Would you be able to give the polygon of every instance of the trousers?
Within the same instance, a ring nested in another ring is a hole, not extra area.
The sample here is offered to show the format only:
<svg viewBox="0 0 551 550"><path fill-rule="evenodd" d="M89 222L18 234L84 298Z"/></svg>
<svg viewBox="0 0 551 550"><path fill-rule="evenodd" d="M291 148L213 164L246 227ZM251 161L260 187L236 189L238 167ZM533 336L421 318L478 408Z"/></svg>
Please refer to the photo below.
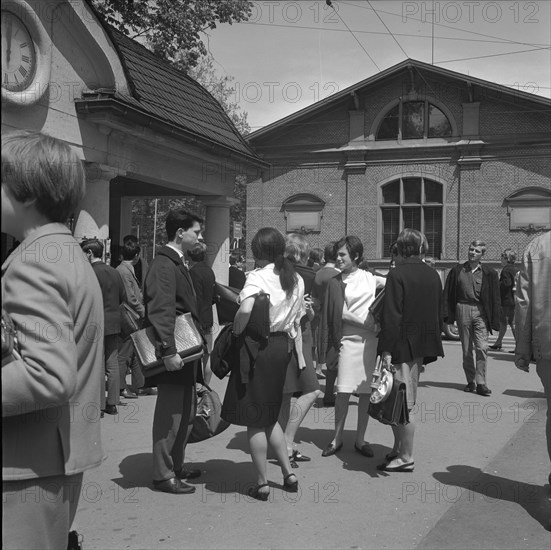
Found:
<svg viewBox="0 0 551 550"><path fill-rule="evenodd" d="M488 345L488 322L480 304L475 305L458 303L456 309L456 322L462 347L463 359L463 367L467 382L479 385L486 385L486 376ZM473 349L476 361L473 358Z"/></svg>

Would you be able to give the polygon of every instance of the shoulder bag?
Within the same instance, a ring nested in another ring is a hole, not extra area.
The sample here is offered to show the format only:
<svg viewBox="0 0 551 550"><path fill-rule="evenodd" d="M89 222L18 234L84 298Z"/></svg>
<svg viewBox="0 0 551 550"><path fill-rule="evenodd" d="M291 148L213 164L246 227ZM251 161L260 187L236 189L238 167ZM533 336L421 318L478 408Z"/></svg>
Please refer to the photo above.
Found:
<svg viewBox="0 0 551 550"><path fill-rule="evenodd" d="M406 386L404 382L399 382L393 374L388 370L382 367L381 360L374 372L372 386L374 390L371 395L368 411L369 415L384 424L393 426L409 423L409 413L407 405L406 390Z"/></svg>
<svg viewBox="0 0 551 550"><path fill-rule="evenodd" d="M203 353L203 339L192 317L191 313L186 313L176 317L175 322L174 336L177 353L182 359L184 363L192 362L202 357ZM138 357L143 373L147 378L166 371L162 358L157 356L156 345L156 335L154 327L151 326L137 331L130 335Z"/></svg>
<svg viewBox="0 0 551 550"><path fill-rule="evenodd" d="M237 301L240 292L238 289L215 282L215 287L213 300L216 306L218 319L219 323L222 324L233 322L235 315L239 309L239 305Z"/></svg>
<svg viewBox="0 0 551 550"><path fill-rule="evenodd" d="M139 315L139 314L130 307L130 305L125 302L120 304L121 328L121 337L124 339L128 338L131 334L142 328L143 319Z"/></svg>

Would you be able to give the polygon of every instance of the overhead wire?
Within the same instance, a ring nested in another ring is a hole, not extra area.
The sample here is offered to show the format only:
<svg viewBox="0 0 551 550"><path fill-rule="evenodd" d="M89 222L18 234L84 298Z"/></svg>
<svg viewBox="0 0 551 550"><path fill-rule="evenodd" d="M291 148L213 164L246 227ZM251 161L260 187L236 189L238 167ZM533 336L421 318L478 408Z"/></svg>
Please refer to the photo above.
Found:
<svg viewBox="0 0 551 550"><path fill-rule="evenodd" d="M394 40L406 57L407 58L409 57L405 50L404 49L398 41L392 32L389 28L385 23L378 13L373 7L371 4L370 0L367 0L368 5L369 5L378 18L390 35Z"/></svg>

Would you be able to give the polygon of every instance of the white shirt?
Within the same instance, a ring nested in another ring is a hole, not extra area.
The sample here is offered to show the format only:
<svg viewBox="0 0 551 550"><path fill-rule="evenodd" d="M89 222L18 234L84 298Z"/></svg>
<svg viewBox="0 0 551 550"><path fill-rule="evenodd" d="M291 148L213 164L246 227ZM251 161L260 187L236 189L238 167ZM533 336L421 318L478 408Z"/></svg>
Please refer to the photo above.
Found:
<svg viewBox="0 0 551 550"><path fill-rule="evenodd" d="M279 278L279 275L274 272L275 265L272 262L263 268L257 269L248 273L244 288L241 291L238 300L240 304L246 298L257 295L262 291L270 295L270 306L269 310L270 322L270 332L274 332L283 331L289 333L292 339L296 337L301 318L304 313L303 309L304 283L300 275L298 278L298 283L293 290L291 297L287 298L286 292L282 289Z"/></svg>
<svg viewBox="0 0 551 550"><path fill-rule="evenodd" d="M386 279L382 277L376 276L367 271L358 268L357 270L344 276L342 281L346 283L345 294L345 300L349 311L362 319L366 318L369 312L369 307L375 299L376 293L376 289L385 285Z"/></svg>

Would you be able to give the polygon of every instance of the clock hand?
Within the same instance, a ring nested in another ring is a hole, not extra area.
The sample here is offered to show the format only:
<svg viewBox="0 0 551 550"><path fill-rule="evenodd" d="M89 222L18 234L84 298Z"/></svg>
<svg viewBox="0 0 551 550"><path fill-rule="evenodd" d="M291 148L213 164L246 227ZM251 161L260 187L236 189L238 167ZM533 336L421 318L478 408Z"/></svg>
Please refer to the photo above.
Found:
<svg viewBox="0 0 551 550"><path fill-rule="evenodd" d="M8 17L7 26L7 48L6 52L7 58L6 62L9 67L9 65L11 57L11 53L12 31L12 22L11 17Z"/></svg>

